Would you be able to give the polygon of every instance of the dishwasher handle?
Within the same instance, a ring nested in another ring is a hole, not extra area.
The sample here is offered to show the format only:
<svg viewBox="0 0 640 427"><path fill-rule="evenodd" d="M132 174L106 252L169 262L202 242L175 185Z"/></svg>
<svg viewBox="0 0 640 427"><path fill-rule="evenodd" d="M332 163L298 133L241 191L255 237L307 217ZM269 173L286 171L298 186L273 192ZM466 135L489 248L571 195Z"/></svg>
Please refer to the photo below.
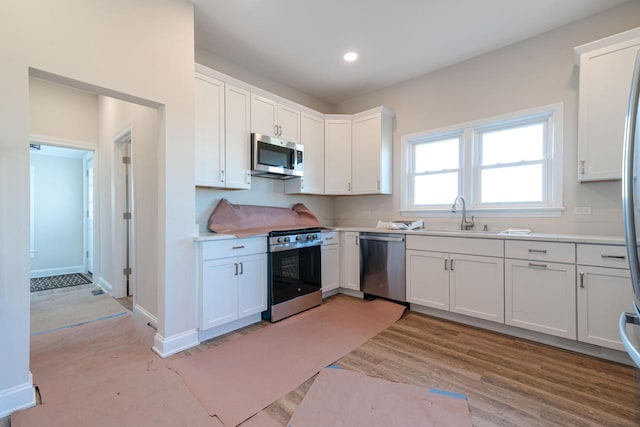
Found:
<svg viewBox="0 0 640 427"><path fill-rule="evenodd" d="M394 242L401 243L405 241L405 237L404 236L398 237L382 236L378 236L365 234L361 234L360 236L360 240L385 241L383 242Z"/></svg>

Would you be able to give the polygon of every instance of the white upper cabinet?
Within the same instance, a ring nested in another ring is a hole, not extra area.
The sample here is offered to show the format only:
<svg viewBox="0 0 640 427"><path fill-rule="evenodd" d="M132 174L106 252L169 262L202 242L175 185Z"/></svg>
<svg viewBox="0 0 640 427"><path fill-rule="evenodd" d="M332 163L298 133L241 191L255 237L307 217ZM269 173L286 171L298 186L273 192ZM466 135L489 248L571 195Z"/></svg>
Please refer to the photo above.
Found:
<svg viewBox="0 0 640 427"><path fill-rule="evenodd" d="M277 137L284 140L296 143L300 143L300 111L294 108L285 105L279 104L272 100L256 94L251 94L251 126L252 132L264 134Z"/></svg>
<svg viewBox="0 0 640 427"><path fill-rule="evenodd" d="M313 115L306 113L301 113L300 128L300 141L304 148L304 176L300 178L289 179L285 181L285 193L310 194L324 194L325 178L325 128L324 119L320 116Z"/></svg>
<svg viewBox="0 0 640 427"><path fill-rule="evenodd" d="M196 175L196 186L224 187L223 172L225 168L225 86L223 82L198 73L196 73L195 82L195 123L196 159L195 169Z"/></svg>
<svg viewBox="0 0 640 427"><path fill-rule="evenodd" d="M575 48L576 59L580 68L579 92L578 141L578 180L583 181L615 180L621 178L622 152L626 114L633 71L636 55L640 47L640 29L636 29L580 46Z"/></svg>
<svg viewBox="0 0 640 427"><path fill-rule="evenodd" d="M226 84L225 93L226 162L225 179L227 188L249 189L251 186L250 112L251 111L250 94L248 91Z"/></svg>
<svg viewBox="0 0 640 427"><path fill-rule="evenodd" d="M374 112L354 116L353 122L352 153L352 193L357 194L391 194L392 146L392 113L384 107Z"/></svg>
<svg viewBox="0 0 640 427"><path fill-rule="evenodd" d="M197 186L233 188L238 189L249 189L251 184L250 165L250 93L246 91L200 73L196 73L195 80L195 132L196 144L195 181Z"/></svg>
<svg viewBox="0 0 640 427"><path fill-rule="evenodd" d="M351 119L326 119L325 124L325 193L338 195L345 194L351 194L351 151L352 123Z"/></svg>

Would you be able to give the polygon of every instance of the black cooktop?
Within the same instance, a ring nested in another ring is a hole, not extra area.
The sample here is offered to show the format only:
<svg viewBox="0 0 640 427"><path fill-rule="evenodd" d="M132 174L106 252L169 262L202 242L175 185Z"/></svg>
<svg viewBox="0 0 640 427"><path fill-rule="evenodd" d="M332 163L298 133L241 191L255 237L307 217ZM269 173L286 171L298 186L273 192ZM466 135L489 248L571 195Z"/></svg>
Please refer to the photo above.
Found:
<svg viewBox="0 0 640 427"><path fill-rule="evenodd" d="M292 235L304 233L317 233L322 231L322 228L318 227L311 227L309 228L290 229L284 230L274 230L268 233L269 237L280 236Z"/></svg>

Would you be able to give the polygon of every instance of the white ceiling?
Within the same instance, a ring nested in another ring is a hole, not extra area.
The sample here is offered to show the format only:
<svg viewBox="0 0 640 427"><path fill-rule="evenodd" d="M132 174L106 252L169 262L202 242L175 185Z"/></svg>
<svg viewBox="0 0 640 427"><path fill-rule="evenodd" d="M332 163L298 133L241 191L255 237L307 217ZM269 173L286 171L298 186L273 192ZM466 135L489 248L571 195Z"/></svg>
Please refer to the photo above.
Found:
<svg viewBox="0 0 640 427"><path fill-rule="evenodd" d="M234 0L192 0L195 6L195 38L197 46L273 80L299 90L331 104L374 90L428 73L584 18L626 2L626 0ZM347 63L341 58L349 50L357 51L359 58L355 63Z"/></svg>

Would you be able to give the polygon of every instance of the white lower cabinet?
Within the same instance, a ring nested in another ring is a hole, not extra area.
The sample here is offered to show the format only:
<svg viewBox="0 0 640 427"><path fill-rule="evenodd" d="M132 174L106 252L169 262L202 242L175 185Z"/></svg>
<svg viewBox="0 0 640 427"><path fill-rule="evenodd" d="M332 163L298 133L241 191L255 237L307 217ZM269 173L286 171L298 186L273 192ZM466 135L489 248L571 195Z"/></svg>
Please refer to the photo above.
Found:
<svg viewBox="0 0 640 427"><path fill-rule="evenodd" d="M360 258L359 253L360 249L359 244L359 232L341 232L341 245L342 250L341 263L341 287L348 289L359 291L360 289Z"/></svg>
<svg viewBox="0 0 640 427"><path fill-rule="evenodd" d="M266 238L251 238L249 239L231 239L227 241L202 242L200 252L201 261L200 280L200 310L199 329L204 330L225 324L267 310L267 269Z"/></svg>
<svg viewBox="0 0 640 427"><path fill-rule="evenodd" d="M323 233L323 239L324 243L321 247L321 275L322 291L324 292L336 289L340 286L340 247L338 243L338 237L336 232Z"/></svg>
<svg viewBox="0 0 640 427"><path fill-rule="evenodd" d="M504 260L500 258L464 255L451 255L449 264L450 276L450 311L500 323L504 323Z"/></svg>
<svg viewBox="0 0 640 427"><path fill-rule="evenodd" d="M450 306L449 295L449 272L444 267L445 262L448 262L448 254L435 252L412 250L406 250L407 302L448 311Z"/></svg>
<svg viewBox="0 0 640 427"><path fill-rule="evenodd" d="M578 256L577 285L577 302L578 340L584 342L622 351L625 351L618 332L618 322L620 315L623 311L633 311L633 293L626 255L626 250L625 246L579 244L577 251Z"/></svg>
<svg viewBox="0 0 640 427"><path fill-rule="evenodd" d="M505 264L505 324L571 339L576 339L576 325L575 318L576 314L575 293L575 265L569 264L522 260L506 259Z"/></svg>
<svg viewBox="0 0 640 427"><path fill-rule="evenodd" d="M414 304L440 309L497 322L504 322L504 258L496 256L480 256L475 254L483 252L498 255L502 254L503 243L496 241L461 239L444 241L441 237L407 236L407 301ZM440 252L424 249L443 247L460 250L474 251L473 255Z"/></svg>

